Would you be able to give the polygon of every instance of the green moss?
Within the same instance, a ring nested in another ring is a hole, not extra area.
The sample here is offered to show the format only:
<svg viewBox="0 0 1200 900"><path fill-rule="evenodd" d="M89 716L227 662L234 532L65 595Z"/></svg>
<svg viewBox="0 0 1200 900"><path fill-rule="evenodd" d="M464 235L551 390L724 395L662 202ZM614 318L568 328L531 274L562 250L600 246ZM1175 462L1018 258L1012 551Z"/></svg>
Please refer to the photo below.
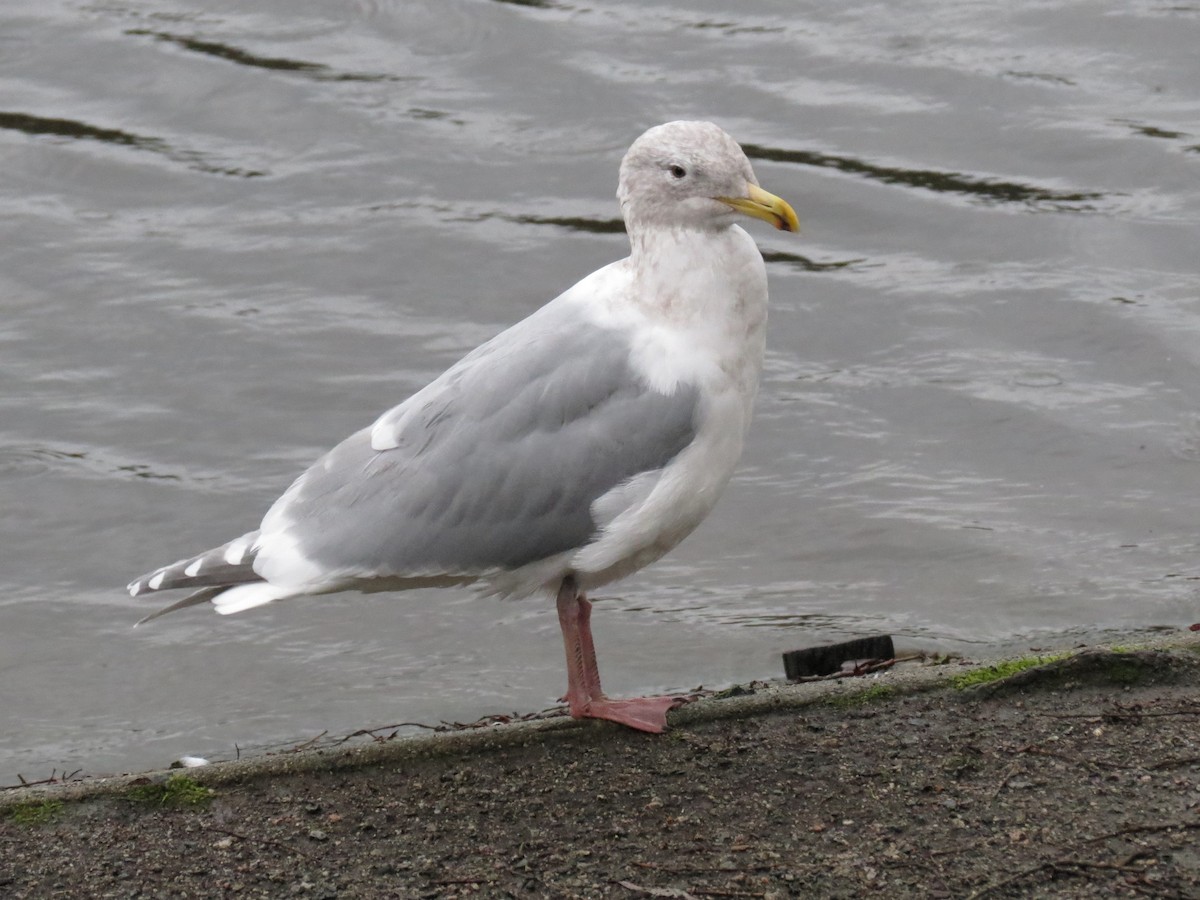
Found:
<svg viewBox="0 0 1200 900"><path fill-rule="evenodd" d="M839 708L852 708L887 699L893 696L895 692L894 687L878 684L861 691L853 693L831 695L825 700L829 705Z"/></svg>
<svg viewBox="0 0 1200 900"><path fill-rule="evenodd" d="M952 681L953 688L961 690L997 681L1034 667L1067 658L1070 654L1065 653L1048 656L1026 657L1002 662L995 665L979 668L955 677Z"/></svg>
<svg viewBox="0 0 1200 900"><path fill-rule="evenodd" d="M55 800L48 800L40 802L32 802L20 804L10 809L7 817L16 824L29 826L45 824L53 820L61 813L63 806L61 801Z"/></svg>
<svg viewBox="0 0 1200 900"><path fill-rule="evenodd" d="M213 793L212 789L199 784L185 775L172 775L165 782L138 786L129 790L126 797L134 802L164 806L187 807L205 805L211 800Z"/></svg>

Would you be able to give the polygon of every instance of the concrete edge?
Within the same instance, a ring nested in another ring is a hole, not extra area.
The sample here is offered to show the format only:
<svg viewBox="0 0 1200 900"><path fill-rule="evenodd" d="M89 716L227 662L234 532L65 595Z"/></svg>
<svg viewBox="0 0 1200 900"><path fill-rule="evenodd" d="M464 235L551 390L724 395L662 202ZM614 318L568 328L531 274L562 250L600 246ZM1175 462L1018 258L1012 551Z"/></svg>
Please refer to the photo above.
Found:
<svg viewBox="0 0 1200 900"><path fill-rule="evenodd" d="M376 743L326 747L271 754L186 769L166 769L134 774L87 778L71 782L13 787L0 790L0 817L15 807L46 802L77 802L118 796L137 786L164 782L172 776L183 774L196 783L210 788L257 779L318 771L327 771L451 756L467 757L490 753L503 748L563 739L591 729L599 736L619 726L597 721L578 721L562 717L545 720L522 721L467 730L410 736ZM668 720L673 728L712 721L737 719L814 706L834 699L852 705L856 697L874 693L870 700L882 702L919 693L951 688L955 677L1015 659L997 658L977 661L916 665L901 665L866 676L797 683L773 682L748 688L752 693L701 698L671 713ZM1072 648L1065 657L1047 665L1065 664L1087 653L1157 651L1174 654L1181 650L1198 655L1191 661L1200 666L1200 632L1173 632L1148 640L1140 635L1128 645L1115 641L1109 644ZM1065 651L1046 651L1044 657L1059 656ZM887 694L879 694L879 687L886 686Z"/></svg>

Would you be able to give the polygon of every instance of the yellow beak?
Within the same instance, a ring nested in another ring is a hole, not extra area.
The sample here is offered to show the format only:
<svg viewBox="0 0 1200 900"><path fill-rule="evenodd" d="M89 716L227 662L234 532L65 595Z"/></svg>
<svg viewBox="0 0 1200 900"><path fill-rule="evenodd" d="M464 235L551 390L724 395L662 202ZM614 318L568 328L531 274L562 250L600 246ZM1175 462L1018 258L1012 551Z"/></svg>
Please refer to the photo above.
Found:
<svg viewBox="0 0 1200 900"><path fill-rule="evenodd" d="M748 196L744 198L724 197L713 198L742 213L769 222L777 229L792 232L799 232L799 222L794 210L787 202L755 185L747 183Z"/></svg>

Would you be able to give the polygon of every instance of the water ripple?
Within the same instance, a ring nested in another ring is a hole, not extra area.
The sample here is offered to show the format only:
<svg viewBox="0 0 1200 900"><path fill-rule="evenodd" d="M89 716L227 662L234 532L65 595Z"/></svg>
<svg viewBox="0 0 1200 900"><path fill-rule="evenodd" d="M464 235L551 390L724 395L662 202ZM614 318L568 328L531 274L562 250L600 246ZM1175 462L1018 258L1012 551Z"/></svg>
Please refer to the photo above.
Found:
<svg viewBox="0 0 1200 900"><path fill-rule="evenodd" d="M602 219L578 216L549 216L519 215L499 217L519 224L548 225L586 233L614 234L625 233L625 225L623 220L618 218Z"/></svg>
<svg viewBox="0 0 1200 900"><path fill-rule="evenodd" d="M0 111L0 128L23 133L32 136L47 136L67 138L75 140L91 140L157 154L201 172L233 177L246 178L265 176L268 172L260 170L220 166L208 161L207 155L198 151L174 148L162 138L141 135L121 129L99 126L77 120L43 116L22 112Z"/></svg>
<svg viewBox="0 0 1200 900"><path fill-rule="evenodd" d="M762 257L767 264L776 263L785 264L806 272L834 272L850 269L858 269L868 262L866 258L855 258L823 262L814 260L801 254L781 251L762 251Z"/></svg>
<svg viewBox="0 0 1200 900"><path fill-rule="evenodd" d="M248 67L294 73L322 81L341 81L374 82L418 80L414 77L406 77L384 73L339 72L328 65L280 57L264 57L222 42L202 40L194 37L146 29L127 29L124 34L135 36L145 36L176 45L188 51L214 57Z"/></svg>
<svg viewBox="0 0 1200 900"><path fill-rule="evenodd" d="M250 490L261 489L262 485L250 478L231 472L203 472L194 467L185 467L157 462L152 463L126 458L108 448L36 444L15 444L0 449L0 472L9 477L45 476L49 473L60 473L69 478L99 479L105 481L115 478L174 483L207 493L240 493Z"/></svg>
<svg viewBox="0 0 1200 900"><path fill-rule="evenodd" d="M851 174L860 175L888 184L902 185L935 192L968 195L989 203L1019 203L1038 209L1090 211L1089 201L1102 200L1106 195L1096 192L1060 191L1023 183L969 175L951 171L912 169L875 164L851 157L804 150L780 149L745 143L742 148L750 158L834 169Z"/></svg>
<svg viewBox="0 0 1200 900"><path fill-rule="evenodd" d="M495 2L507 5L511 5L543 9L558 9L569 8L560 3L549 0L492 0Z"/></svg>

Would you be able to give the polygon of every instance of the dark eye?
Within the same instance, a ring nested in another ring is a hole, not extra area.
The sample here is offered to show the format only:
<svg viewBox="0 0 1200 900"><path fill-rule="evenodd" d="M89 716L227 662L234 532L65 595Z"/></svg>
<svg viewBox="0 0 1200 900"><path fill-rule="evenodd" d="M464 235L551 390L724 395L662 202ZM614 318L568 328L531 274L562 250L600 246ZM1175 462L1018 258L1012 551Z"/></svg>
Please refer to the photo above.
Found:
<svg viewBox="0 0 1200 900"><path fill-rule="evenodd" d="M676 164L670 166L669 170L671 175L676 179L681 179L687 176L687 171L683 166Z"/></svg>

